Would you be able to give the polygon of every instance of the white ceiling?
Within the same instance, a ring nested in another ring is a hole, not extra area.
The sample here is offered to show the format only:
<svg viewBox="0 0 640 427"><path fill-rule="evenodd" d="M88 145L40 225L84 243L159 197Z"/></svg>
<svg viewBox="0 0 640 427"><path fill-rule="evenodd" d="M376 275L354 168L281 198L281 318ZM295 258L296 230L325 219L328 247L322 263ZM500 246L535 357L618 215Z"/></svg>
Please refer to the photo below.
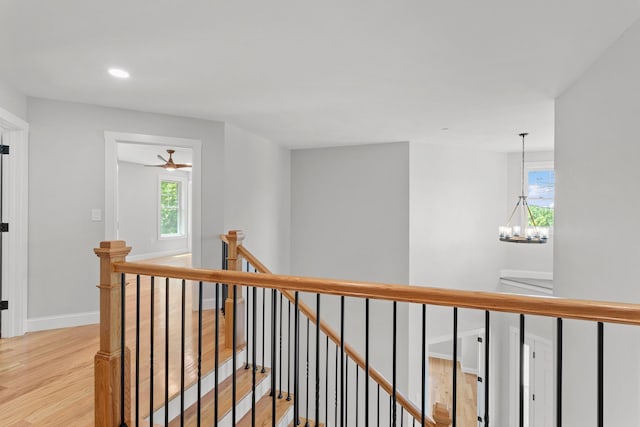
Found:
<svg viewBox="0 0 640 427"><path fill-rule="evenodd" d="M0 0L0 76L28 95L227 121L289 147L328 146L374 142L409 141L475 145L486 149L519 150L518 132L529 131L528 146L535 149L552 148L554 98L570 85L640 14L639 0L486 0L348 1L252 0L222 1L202 0L106 0ZM119 66L131 71L132 79L118 82L106 74L108 66Z"/></svg>
<svg viewBox="0 0 640 427"><path fill-rule="evenodd" d="M175 163L192 164L193 160L192 149L190 148L161 146L157 145L130 143L117 143L116 146L118 160L131 163L135 163L143 165L160 165L164 163L156 156L160 155L167 160L169 156L166 149L174 149L173 159Z"/></svg>

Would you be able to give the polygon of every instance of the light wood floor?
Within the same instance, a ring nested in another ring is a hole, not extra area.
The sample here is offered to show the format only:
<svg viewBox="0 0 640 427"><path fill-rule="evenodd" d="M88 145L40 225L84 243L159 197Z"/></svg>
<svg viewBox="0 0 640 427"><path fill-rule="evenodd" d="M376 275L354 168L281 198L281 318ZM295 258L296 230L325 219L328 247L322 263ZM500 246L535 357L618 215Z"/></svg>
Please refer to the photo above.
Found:
<svg viewBox="0 0 640 427"><path fill-rule="evenodd" d="M477 376L462 372L460 364L458 362L457 371L457 425L461 427L477 427ZM451 408L452 396L452 376L453 374L452 361L448 360L430 357L429 360L429 396L431 400L431 406L436 402L446 403Z"/></svg>
<svg viewBox="0 0 640 427"><path fill-rule="evenodd" d="M79 327L29 333L24 336L0 340L0 424L4 427L48 426L93 426L94 389L93 378L93 359L99 344L99 324ZM165 327L169 324L169 396L175 395L180 389L181 282L171 280L169 295L169 322L165 318L165 304L166 298L165 283L163 279L156 281L154 300L154 408L161 407L164 401L164 360ZM142 279L140 297L142 309L140 315L140 383L139 418L149 414L148 392L150 385L150 311L151 293L148 279ZM185 305L185 382L187 386L197 379L198 336L197 331L198 313L191 310L191 294L187 286ZM131 350L131 369L135 374L135 319L136 285L134 277L127 277L127 326L126 337L127 345ZM213 339L203 339L203 374L213 369L215 346ZM208 338L214 336L215 310L204 310L203 315L203 335ZM152 260L151 262L174 265L189 266L191 261L189 256ZM220 362L231 357L231 351L224 348L224 335L220 333ZM224 325L222 318L219 326L222 333ZM135 382L132 386L132 396L135 396Z"/></svg>

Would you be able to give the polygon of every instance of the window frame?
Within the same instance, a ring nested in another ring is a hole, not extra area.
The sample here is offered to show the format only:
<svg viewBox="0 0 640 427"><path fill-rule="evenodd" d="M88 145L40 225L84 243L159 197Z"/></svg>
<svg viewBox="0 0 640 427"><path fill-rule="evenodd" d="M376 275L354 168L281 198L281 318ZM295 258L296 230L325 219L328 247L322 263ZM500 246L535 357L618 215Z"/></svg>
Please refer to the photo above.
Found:
<svg viewBox="0 0 640 427"><path fill-rule="evenodd" d="M186 221L188 216L187 207L187 201L188 193L187 180L185 177L172 175L158 175L157 198L157 228L158 240L170 240L183 239L187 237L187 226ZM172 234L162 234L162 182L174 182L178 183L178 233Z"/></svg>
<svg viewBox="0 0 640 427"><path fill-rule="evenodd" d="M533 162L525 162L524 169L525 174L524 181L526 192L527 197L527 201L530 201L529 196L529 172L538 171L554 171L554 177L555 175L555 170L554 161L535 161ZM550 235L554 229L555 223L555 179L554 181L554 207L553 211L554 215L554 219L553 223L549 228Z"/></svg>

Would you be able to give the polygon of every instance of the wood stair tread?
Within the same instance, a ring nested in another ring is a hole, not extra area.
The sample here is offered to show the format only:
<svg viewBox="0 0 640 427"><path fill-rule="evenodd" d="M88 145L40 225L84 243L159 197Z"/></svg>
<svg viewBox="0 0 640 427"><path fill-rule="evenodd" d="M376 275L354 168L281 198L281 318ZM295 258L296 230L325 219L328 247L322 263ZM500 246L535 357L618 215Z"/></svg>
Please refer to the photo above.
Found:
<svg viewBox="0 0 640 427"><path fill-rule="evenodd" d="M272 397L269 395L264 395L256 404L256 419L255 426L260 426L262 427L271 426L272 414ZM287 401L285 396L280 399L276 399L276 419L278 423L281 420L293 406L293 399ZM251 409L235 426L247 427L251 427Z"/></svg>
<svg viewBox="0 0 640 427"><path fill-rule="evenodd" d="M218 411L219 420L232 410L232 378L231 376L218 385L218 396L219 398ZM252 388L252 376L251 369L246 369L244 366L236 370L236 400L238 401L251 394ZM201 397L201 423L204 425L213 425L214 417L214 408L216 391L213 389ZM184 425L188 426L197 425L197 402L184 410ZM266 379L270 373L270 369L265 369L265 373L261 373L260 368L256 372L256 386ZM180 418L179 416L169 423L170 426L180 426Z"/></svg>

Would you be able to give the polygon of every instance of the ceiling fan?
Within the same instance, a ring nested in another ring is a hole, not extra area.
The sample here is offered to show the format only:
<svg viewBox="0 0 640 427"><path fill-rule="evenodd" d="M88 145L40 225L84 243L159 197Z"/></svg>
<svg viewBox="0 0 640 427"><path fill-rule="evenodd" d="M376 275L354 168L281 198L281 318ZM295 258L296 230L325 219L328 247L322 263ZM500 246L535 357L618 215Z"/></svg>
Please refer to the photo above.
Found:
<svg viewBox="0 0 640 427"><path fill-rule="evenodd" d="M172 157L176 150L170 149L166 150L169 155L168 159L163 158L160 154L156 156L165 163L161 165L144 165L150 167L159 167L163 168L167 170L174 170L182 168L191 168L192 166L191 164L179 163L175 163Z"/></svg>

